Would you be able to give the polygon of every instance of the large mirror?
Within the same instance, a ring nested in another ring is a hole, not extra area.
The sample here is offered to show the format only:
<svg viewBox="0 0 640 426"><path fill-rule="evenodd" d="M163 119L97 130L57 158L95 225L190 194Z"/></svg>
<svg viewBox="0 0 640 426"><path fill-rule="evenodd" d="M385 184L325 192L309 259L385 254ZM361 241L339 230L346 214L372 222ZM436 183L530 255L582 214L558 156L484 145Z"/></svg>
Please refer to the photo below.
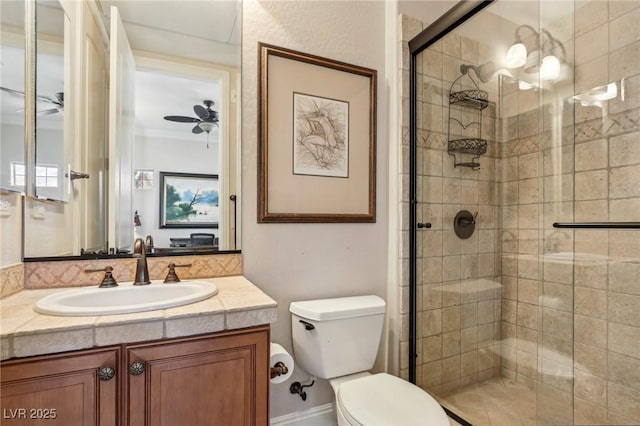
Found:
<svg viewBox="0 0 640 426"><path fill-rule="evenodd" d="M69 201L69 181L64 175L68 173L72 148L69 132L64 132L67 117L64 113L64 96L69 79L64 74L71 72L71 67L68 43L65 44L65 36L69 38L70 26L69 18L58 0L37 0L36 5L36 50L35 121L37 146L35 152L35 167L33 177L34 193L37 198L65 202Z"/></svg>
<svg viewBox="0 0 640 426"><path fill-rule="evenodd" d="M87 169L78 170L79 179L70 182L70 201L62 206L38 199L27 201L25 217L25 258L129 252L136 237L153 241L154 253L186 253L196 251L216 251L239 250L239 210L240 48L240 4L235 1L85 1L90 11L102 20L102 42L110 44L111 62L97 53L100 49L75 52L76 58L82 57L86 64L106 60L106 66L97 66L89 75L95 77L103 67L108 70L109 93L102 93L100 78L92 86L89 78L69 90L77 90L72 100L65 96L64 110L81 107L87 111L76 115L83 122L72 126L81 137L76 137L76 161ZM59 248L55 243L42 244L43 236L52 235L46 241L71 240L60 234L59 215L70 219L74 243ZM86 30L79 31L78 22L72 22L72 37L87 37ZM98 105L104 108L104 124L96 123L103 114L90 111ZM96 130L102 128L103 141L95 144ZM132 59L126 58L124 44L129 44ZM48 230L44 223L55 220L59 224ZM37 152L45 141L36 139ZM83 14L71 13L71 20ZM38 74L47 72L38 67Z"/></svg>

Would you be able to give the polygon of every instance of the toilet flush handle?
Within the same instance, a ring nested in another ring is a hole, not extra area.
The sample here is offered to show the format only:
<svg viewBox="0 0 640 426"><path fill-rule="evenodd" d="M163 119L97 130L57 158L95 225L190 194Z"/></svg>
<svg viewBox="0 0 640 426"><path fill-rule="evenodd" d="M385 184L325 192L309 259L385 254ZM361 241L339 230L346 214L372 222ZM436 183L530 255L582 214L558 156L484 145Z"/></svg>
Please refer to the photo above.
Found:
<svg viewBox="0 0 640 426"><path fill-rule="evenodd" d="M299 320L299 322L303 324L306 330L310 331L315 329L315 326L312 324L308 322L303 320Z"/></svg>

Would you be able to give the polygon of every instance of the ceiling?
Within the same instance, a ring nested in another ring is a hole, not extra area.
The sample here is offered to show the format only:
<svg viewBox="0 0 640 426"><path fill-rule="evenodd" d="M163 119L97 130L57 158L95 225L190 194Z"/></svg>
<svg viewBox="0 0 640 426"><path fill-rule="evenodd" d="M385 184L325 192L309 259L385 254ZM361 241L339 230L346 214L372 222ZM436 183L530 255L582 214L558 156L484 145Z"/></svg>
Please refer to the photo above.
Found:
<svg viewBox="0 0 640 426"><path fill-rule="evenodd" d="M138 70L136 74L136 106L135 121L137 134L151 137L177 139L185 141L193 141L204 144L206 140L206 134L192 134L193 123L181 123L164 120L163 116L174 115L198 118L193 109L196 104L203 105L203 100L211 100L215 102L212 109L219 112L220 86L215 80L201 80L154 71ZM210 145L217 142L218 132L215 127L210 136Z"/></svg>
<svg viewBox="0 0 640 426"><path fill-rule="evenodd" d="M172 0L100 0L99 2L105 17L105 22L109 22L111 6L116 6L123 22L131 45L134 50L150 51L168 55L216 63L240 68L241 26L241 2L233 0Z"/></svg>
<svg viewBox="0 0 640 426"><path fill-rule="evenodd" d="M125 28L130 45L134 51L143 51L240 68L241 30L240 2L236 1L218 0L181 1L177 0L100 0L106 22L110 21L111 6L117 7ZM220 87L218 81L193 78L188 76L139 69L136 74L136 134L157 138L168 138L205 144L207 134L192 134L193 123L181 123L164 120L163 116L172 115L197 117L193 109L194 105L203 105L203 100L211 100L215 102L213 109L220 112ZM216 127L209 137L210 145L218 142L218 132Z"/></svg>

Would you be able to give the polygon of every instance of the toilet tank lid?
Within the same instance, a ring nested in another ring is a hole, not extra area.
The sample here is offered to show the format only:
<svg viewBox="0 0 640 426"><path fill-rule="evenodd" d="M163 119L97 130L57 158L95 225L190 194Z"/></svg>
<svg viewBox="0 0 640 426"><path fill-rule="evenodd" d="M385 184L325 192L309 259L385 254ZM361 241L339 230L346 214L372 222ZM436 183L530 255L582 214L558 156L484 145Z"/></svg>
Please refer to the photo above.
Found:
<svg viewBox="0 0 640 426"><path fill-rule="evenodd" d="M346 318L380 314L385 313L385 301L380 297L373 295L368 295L364 296L359 296L291 302L290 307L290 312L302 318L318 321L322 321Z"/></svg>

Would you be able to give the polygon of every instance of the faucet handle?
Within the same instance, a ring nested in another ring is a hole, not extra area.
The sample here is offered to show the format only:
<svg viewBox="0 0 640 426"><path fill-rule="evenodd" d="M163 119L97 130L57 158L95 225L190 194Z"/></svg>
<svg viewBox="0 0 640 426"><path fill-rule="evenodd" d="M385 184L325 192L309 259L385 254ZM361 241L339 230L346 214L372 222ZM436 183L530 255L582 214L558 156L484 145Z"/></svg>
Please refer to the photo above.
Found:
<svg viewBox="0 0 640 426"><path fill-rule="evenodd" d="M87 269L83 271L86 273L105 272L105 276L99 286L99 288L107 288L119 286L116 281L112 275L113 268L111 266L107 266L100 269Z"/></svg>
<svg viewBox="0 0 640 426"><path fill-rule="evenodd" d="M148 253L152 253L154 248L154 243L153 238L151 235L147 235L145 240L146 252Z"/></svg>
<svg viewBox="0 0 640 426"><path fill-rule="evenodd" d="M175 283L180 282L180 280L175 271L176 266L177 267L189 267L193 265L191 264L185 264L177 265L174 263L170 263L167 265L169 270L167 275L163 282L166 283Z"/></svg>

